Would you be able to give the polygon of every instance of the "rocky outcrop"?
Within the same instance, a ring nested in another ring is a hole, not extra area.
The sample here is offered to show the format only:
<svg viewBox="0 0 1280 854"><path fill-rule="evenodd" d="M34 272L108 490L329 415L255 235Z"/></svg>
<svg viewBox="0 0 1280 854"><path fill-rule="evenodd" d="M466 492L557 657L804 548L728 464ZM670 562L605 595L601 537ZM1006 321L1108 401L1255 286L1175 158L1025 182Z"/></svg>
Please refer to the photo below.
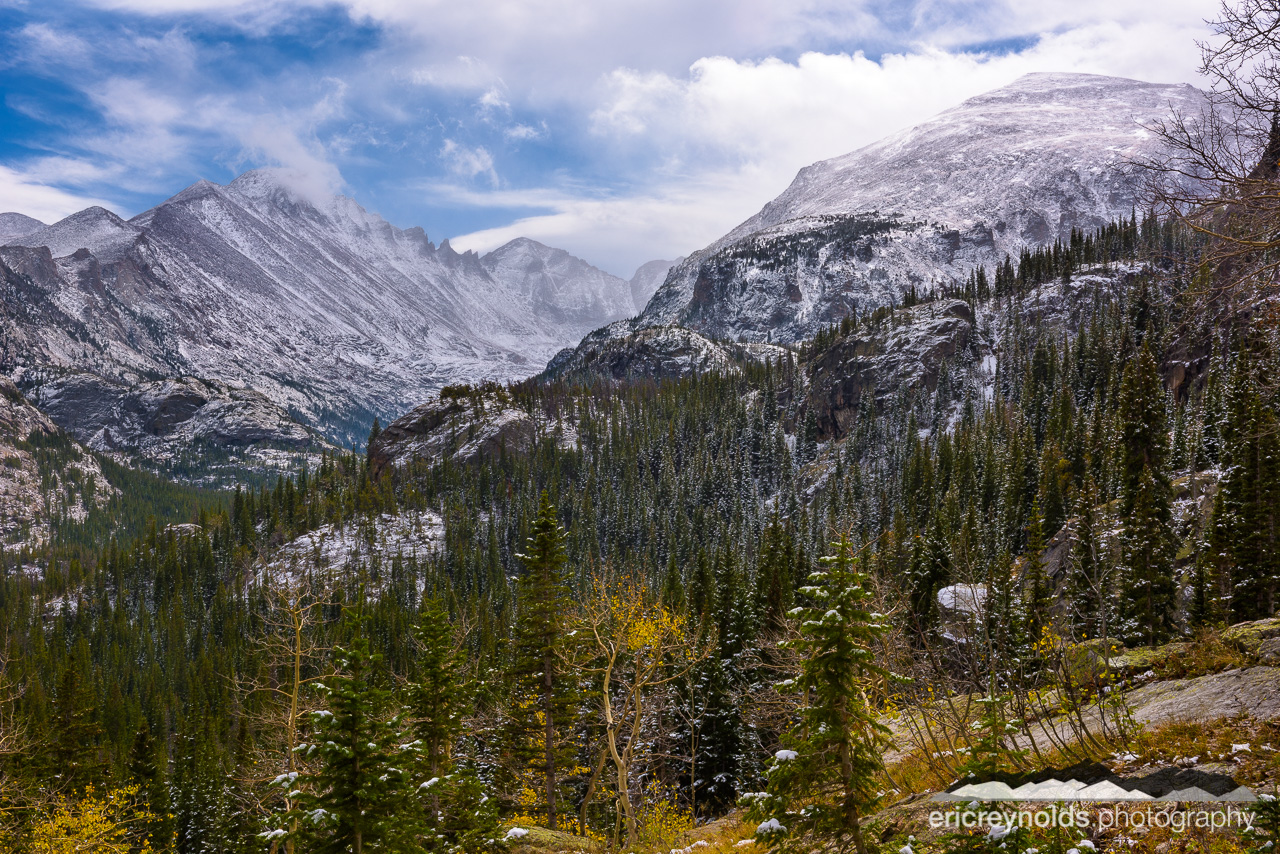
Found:
<svg viewBox="0 0 1280 854"><path fill-rule="evenodd" d="M447 458L454 463L465 464L484 458L495 458L503 454L526 454L540 434L549 429L566 429L561 425L535 416L517 406L503 390L450 389L389 424L368 446L368 456L372 468L378 472L392 466L404 465L414 460L437 461Z"/></svg>
<svg viewBox="0 0 1280 854"><path fill-rule="evenodd" d="M91 374L77 373L45 379L32 387L33 400L51 419L86 446L102 452L137 456L150 463L163 466L199 449L217 451L229 459L237 457L250 468L262 467L248 459L249 454L268 448L297 456L315 454L331 445L258 392L194 378L163 379L128 385Z"/></svg>
<svg viewBox="0 0 1280 854"><path fill-rule="evenodd" d="M103 507L116 492L104 475L98 461L64 433L43 413L30 404L11 381L0 376L0 549L35 548L48 541L55 520L82 521L93 507Z"/></svg>
<svg viewBox="0 0 1280 854"><path fill-rule="evenodd" d="M921 388L935 389L944 364L963 354L974 340L975 319L968 304L960 300L943 300L900 311L885 319L883 328L859 329L839 339L809 363L810 385L808 405L816 415L820 439L841 438L850 430L864 396L872 394L877 404L905 391Z"/></svg>
<svg viewBox="0 0 1280 854"><path fill-rule="evenodd" d="M792 351L775 345L719 342L686 328L674 326L639 329L619 334L618 330L626 327L623 321L585 338L577 348L564 350L553 359L539 379L544 381L558 379L584 381L599 379L620 381L630 379L671 379L712 372L735 372L748 362L779 361L794 358Z"/></svg>

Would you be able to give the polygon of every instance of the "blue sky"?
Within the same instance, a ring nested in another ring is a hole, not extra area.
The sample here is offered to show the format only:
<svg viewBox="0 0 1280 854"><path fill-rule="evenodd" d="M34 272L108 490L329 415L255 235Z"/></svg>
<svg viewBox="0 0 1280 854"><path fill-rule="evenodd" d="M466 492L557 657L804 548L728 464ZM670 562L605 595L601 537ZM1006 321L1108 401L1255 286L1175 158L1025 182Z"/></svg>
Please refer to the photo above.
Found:
<svg viewBox="0 0 1280 854"><path fill-rule="evenodd" d="M521 234L564 248L624 278L641 262L695 251L752 214L808 163L849 151L1030 71L1079 71L1195 84L1196 46L1218 4L1209 0L1167 0L1154 15L1151 0L1077 0L1073 2L944 2L940 0L774 0L254 0L0 0L0 211L16 210L50 222L94 202L131 216L203 177L223 184L250 167L285 166L306 192L344 192L401 227L421 224L432 238L483 251Z"/></svg>

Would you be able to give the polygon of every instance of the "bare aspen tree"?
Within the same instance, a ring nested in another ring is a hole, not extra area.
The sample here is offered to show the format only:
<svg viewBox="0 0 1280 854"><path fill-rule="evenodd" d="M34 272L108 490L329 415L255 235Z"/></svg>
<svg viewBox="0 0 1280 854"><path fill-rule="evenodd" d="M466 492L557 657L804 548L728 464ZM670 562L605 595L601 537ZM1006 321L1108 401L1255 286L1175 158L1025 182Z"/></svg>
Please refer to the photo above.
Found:
<svg viewBox="0 0 1280 854"><path fill-rule="evenodd" d="M330 676L331 672L324 664L331 650L313 642L311 631L321 621L324 606L330 604L326 591L304 574L288 574L279 585L268 592L269 609L264 619L266 631L260 642L266 658L273 668L284 672L285 679L273 679L267 684L250 684L247 692L267 692L278 700L276 715L282 725L283 743L280 747L284 755L283 769L291 782L298 775L297 753L299 723L302 717L312 710L303 703L306 686ZM292 810L291 786L285 786L286 810ZM285 852L293 854L294 844L292 835L285 840ZM295 818L290 828L291 834L297 830ZM272 852L277 844L272 841ZM313 671L312 665L321 665Z"/></svg>
<svg viewBox="0 0 1280 854"><path fill-rule="evenodd" d="M579 664L582 671L594 677L605 726L606 750L614 768L619 811L625 826L627 846L634 846L637 836L637 805L631 793L631 774L650 702L658 688L684 676L698 659L688 636L686 620L650 598L639 586L624 582L615 585L598 576L582 610L580 630L587 636L586 659Z"/></svg>
<svg viewBox="0 0 1280 854"><path fill-rule="evenodd" d="M1199 44L1206 97L1198 107L1175 108L1168 118L1147 125L1161 143L1161 152L1138 161L1146 180L1147 199L1157 214L1178 221L1201 239L1200 268L1191 289L1217 317L1227 318L1265 308L1267 299L1276 294L1280 277L1280 69L1280 0L1242 0L1233 4L1224 0L1217 18L1209 23L1214 36Z"/></svg>

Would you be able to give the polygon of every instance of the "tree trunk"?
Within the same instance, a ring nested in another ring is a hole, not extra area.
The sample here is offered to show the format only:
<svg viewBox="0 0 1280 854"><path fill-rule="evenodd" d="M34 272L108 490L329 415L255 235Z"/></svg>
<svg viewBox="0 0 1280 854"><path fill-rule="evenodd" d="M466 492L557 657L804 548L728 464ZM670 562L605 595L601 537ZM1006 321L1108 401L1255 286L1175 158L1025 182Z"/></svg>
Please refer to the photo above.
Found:
<svg viewBox="0 0 1280 854"><path fill-rule="evenodd" d="M296 748L299 698L301 687L301 664L303 652L303 633L304 620L300 606L293 614L294 641L293 650L293 678L290 695L290 707L287 731L287 769L290 774L296 772ZM296 816L291 816L290 833L285 842L285 854L294 854L294 836L298 830L298 821ZM286 798L286 806L292 814L292 799ZM292 791L292 779L289 790Z"/></svg>
<svg viewBox="0 0 1280 854"><path fill-rule="evenodd" d="M594 795L597 784L602 773L608 756L607 751L602 749L589 780L580 809L579 835L586 837L587 809Z"/></svg>
<svg viewBox="0 0 1280 854"><path fill-rule="evenodd" d="M845 790L844 819L845 828L853 838L856 850L860 854L868 854L861 832L860 819L856 795L852 787L853 773L851 751L850 747L847 743L841 745L840 751L841 763L841 773Z"/></svg>
<svg viewBox="0 0 1280 854"><path fill-rule="evenodd" d="M556 779L555 756L555 733L553 717L553 687L552 668L555 664L552 655L544 653L543 682L543 697L545 730L544 734L545 746L546 791L548 828L556 830Z"/></svg>
<svg viewBox="0 0 1280 854"><path fill-rule="evenodd" d="M615 765L618 800L621 807L620 813L624 816L627 830L627 845L631 846L634 842L636 827L633 806L629 796L628 773L630 746L621 753L618 748L617 737L617 724L614 719L613 710L609 689L612 679L612 663L604 670L603 685L603 705L606 721L606 737L610 755Z"/></svg>

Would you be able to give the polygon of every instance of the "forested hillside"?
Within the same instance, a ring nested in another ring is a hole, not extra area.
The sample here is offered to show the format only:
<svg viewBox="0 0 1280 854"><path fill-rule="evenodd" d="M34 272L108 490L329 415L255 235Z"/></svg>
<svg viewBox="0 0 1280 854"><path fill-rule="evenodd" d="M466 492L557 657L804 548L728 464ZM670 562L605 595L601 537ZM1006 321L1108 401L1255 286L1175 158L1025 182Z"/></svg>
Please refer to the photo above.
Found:
<svg viewBox="0 0 1280 854"><path fill-rule="evenodd" d="M958 286L909 294L905 304L849 318L773 359L745 356L678 376L592 374L443 390L448 418L376 427L366 456L325 454L318 469L233 494L165 494L170 513L104 540L102 528L63 522L45 548L0 554L2 810L11 847L31 851L71 823L99 822L120 850L229 851L478 851L506 847L539 825L648 851L750 798L763 822L783 801L785 756L840 749L795 726L814 717L816 636L847 618L880 667L866 672L871 712L883 717L951 695L987 697L986 717L927 763L935 787L974 767L1018 766L1001 728L1030 727L1036 698L1055 691L1060 708L1116 712L1109 665L1083 676L1064 662L1098 645L1154 646L1220 625L1272 616L1280 570L1275 329L1248 312L1219 313L1206 306L1196 241L1173 224L1135 217L973 273ZM874 761L860 804L927 784ZM900 757L926 744L908 728L894 736ZM126 497L159 486L118 480ZM838 575L842 600L826 602L828 579Z"/></svg>

